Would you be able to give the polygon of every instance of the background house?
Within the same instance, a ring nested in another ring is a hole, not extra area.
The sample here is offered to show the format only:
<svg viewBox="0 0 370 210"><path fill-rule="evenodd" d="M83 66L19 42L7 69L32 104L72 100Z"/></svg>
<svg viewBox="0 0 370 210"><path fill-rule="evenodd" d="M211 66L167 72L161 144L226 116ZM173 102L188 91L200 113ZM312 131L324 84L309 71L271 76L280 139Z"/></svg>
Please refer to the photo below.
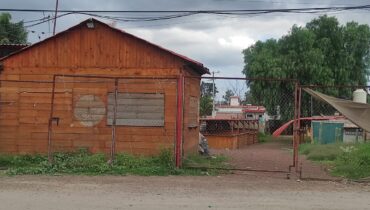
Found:
<svg viewBox="0 0 370 210"><path fill-rule="evenodd" d="M10 54L19 50L28 46L27 44L0 44L0 58L1 58Z"/></svg>

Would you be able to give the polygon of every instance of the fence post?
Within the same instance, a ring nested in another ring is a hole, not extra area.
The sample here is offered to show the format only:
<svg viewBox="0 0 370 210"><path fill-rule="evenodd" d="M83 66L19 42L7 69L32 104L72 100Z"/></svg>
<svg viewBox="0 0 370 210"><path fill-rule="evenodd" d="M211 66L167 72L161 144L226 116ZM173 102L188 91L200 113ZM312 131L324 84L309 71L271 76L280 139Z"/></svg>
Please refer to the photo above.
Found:
<svg viewBox="0 0 370 210"><path fill-rule="evenodd" d="M299 159L298 157L298 153L300 134L300 117L301 97L301 88L297 82L295 85L295 102L294 114L293 133L293 163L292 167L296 167L296 171L298 171L298 163Z"/></svg>
<svg viewBox="0 0 370 210"><path fill-rule="evenodd" d="M184 81L184 77L181 73L177 80L177 105L176 124L176 135L175 154L175 167L180 168L182 164L182 152L183 132L183 103Z"/></svg>
<svg viewBox="0 0 370 210"><path fill-rule="evenodd" d="M49 119L48 124L48 160L50 164L52 161L52 126L53 121L54 103L55 93L56 79L56 75L53 75L52 95L51 96L51 106Z"/></svg>
<svg viewBox="0 0 370 210"><path fill-rule="evenodd" d="M115 154L116 138L116 125L117 105L118 91L118 87L119 79L117 78L113 81L115 81L114 98L113 112L112 129L112 139L111 144L110 159L109 163L112 164L113 164Z"/></svg>

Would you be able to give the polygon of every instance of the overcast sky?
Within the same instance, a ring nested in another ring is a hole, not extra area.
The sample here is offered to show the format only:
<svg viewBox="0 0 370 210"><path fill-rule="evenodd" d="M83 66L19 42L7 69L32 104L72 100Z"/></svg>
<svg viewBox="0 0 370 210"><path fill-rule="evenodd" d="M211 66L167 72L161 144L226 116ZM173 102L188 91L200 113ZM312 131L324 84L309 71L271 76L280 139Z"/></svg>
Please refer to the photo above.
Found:
<svg viewBox="0 0 370 210"><path fill-rule="evenodd" d="M265 40L269 38L278 38L287 33L293 24L302 25L321 14L282 14L277 13L266 15L236 17L208 15L199 15L166 21L142 22L116 23L116 27L199 61L213 71L219 71L218 76L242 76L243 62L242 50L259 40ZM328 6L344 6L370 4L370 0L335 1L317 0L103 0L59 0L59 9L102 10L196 10L219 9L265 9L311 7ZM54 9L56 0L0 0L2 8L43 9ZM335 16L343 23L353 20L362 23L370 24L370 11L347 11L327 14ZM51 35L52 22L29 28L36 33L29 33L29 41L33 43L39 41L39 36L43 39ZM70 15L57 20L57 31L61 31L80 22L89 17L82 15ZM38 19L52 14L12 12L13 19L17 21ZM113 14L121 16L128 14Z"/></svg>

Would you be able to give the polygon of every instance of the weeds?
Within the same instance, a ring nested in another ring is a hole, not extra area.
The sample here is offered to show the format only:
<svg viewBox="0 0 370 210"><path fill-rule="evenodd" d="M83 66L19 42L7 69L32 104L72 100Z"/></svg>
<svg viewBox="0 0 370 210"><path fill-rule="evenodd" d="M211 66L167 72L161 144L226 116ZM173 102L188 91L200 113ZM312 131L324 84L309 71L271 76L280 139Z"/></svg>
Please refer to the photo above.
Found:
<svg viewBox="0 0 370 210"><path fill-rule="evenodd" d="M352 178L353 179L357 179L370 177L370 144L362 144L360 145L355 147L349 148L344 148L343 151L344 149L343 155L339 156L335 161L335 165L336 165L335 169L333 170L333 174L335 175Z"/></svg>
<svg viewBox="0 0 370 210"><path fill-rule="evenodd" d="M43 155L0 155L0 167L5 167L8 169L4 172L9 175L32 174L45 174L49 175L62 174L93 175L141 175L145 176L156 175L160 176L171 175L201 175L205 174L201 170L187 169L177 169L174 164L173 155L170 150L163 150L159 155L150 157L139 156L135 156L127 154L117 154L114 161L110 166L107 162L107 157L103 154L91 154L85 150L81 150L77 152L65 153L55 153L53 157L53 164L49 163L47 157ZM225 162L226 158L216 156L216 158L211 160L200 156L195 155L186 159L191 160L198 164L203 164L206 162L213 167L216 167ZM213 170L211 174L217 174L218 172Z"/></svg>
<svg viewBox="0 0 370 210"><path fill-rule="evenodd" d="M333 166L332 175L346 177L344 178L357 179L370 177L370 144L365 144L327 144L323 145L319 144L304 144L300 145L300 153L306 155L308 160L318 161L322 163L329 164Z"/></svg>
<svg viewBox="0 0 370 210"><path fill-rule="evenodd" d="M319 161L333 161L339 156L343 154L343 152L340 147L343 145L341 144L303 144L301 145L300 146L300 153L306 155L308 160Z"/></svg>

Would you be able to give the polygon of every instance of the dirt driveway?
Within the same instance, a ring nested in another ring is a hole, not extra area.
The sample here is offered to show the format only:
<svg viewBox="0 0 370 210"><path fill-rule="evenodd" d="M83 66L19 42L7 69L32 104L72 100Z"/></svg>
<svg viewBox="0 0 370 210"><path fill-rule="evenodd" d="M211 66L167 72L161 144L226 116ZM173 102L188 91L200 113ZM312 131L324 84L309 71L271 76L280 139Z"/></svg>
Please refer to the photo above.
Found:
<svg viewBox="0 0 370 210"><path fill-rule="evenodd" d="M277 171L281 171L284 173L276 174L270 173L269 176L273 176L286 177L286 173L283 171L289 171L289 165L292 165L293 161L293 156L292 141L291 137L281 137L268 142L246 146L237 150L211 150L215 154L222 154L231 158L231 163L234 168L243 169ZM305 159L305 157L300 155L299 158L299 165L298 169L302 171L302 178L320 179L337 180L339 178L330 176L325 167ZM235 173L241 174L250 173L237 171ZM291 177L298 176L298 174L293 174Z"/></svg>
<svg viewBox="0 0 370 210"><path fill-rule="evenodd" d="M261 177L258 173L239 175L228 175L217 177L145 177L129 176L125 177L111 176L92 177L80 176L63 176L57 177L45 176L28 176L6 177L0 178L0 209L9 210L49 210L54 209L67 210L82 209L91 210L146 209L170 210L178 209L285 209L370 209L370 186L329 182L300 182L278 178Z"/></svg>

